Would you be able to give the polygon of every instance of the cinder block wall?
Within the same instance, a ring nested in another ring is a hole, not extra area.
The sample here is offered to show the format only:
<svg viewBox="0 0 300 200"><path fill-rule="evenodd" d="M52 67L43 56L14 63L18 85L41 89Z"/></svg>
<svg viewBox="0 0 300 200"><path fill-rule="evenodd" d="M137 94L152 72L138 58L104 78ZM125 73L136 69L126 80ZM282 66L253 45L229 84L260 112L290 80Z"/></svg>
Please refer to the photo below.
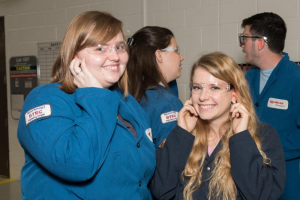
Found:
<svg viewBox="0 0 300 200"><path fill-rule="evenodd" d="M238 44L237 35L243 31L240 25L243 19L260 12L274 12L280 15L286 22L288 31L286 43L284 51L288 53L292 61L299 61L299 40L300 36L299 31L300 27L299 6L299 0L148 0L146 6L146 21L147 25L155 25L169 27L175 34L176 39L180 47L184 58L182 76L178 79L179 93L180 98L183 102L188 99L190 94L188 86L191 65L203 54L214 51L221 51L231 56L239 63L245 63L245 57Z"/></svg>
<svg viewBox="0 0 300 200"><path fill-rule="evenodd" d="M238 44L237 35L243 31L240 27L242 19L260 12L274 12L283 17L286 22L288 30L285 51L289 53L291 59L295 61L300 61L299 47L300 31L299 0L0 0L0 16L5 16L6 65L7 75L9 78L9 58L16 56L24 56L33 55L37 56L37 42L45 42L62 41L64 34L69 23L76 15L82 12L90 10L97 10L110 12L124 23L124 29L127 36L129 36L142 27L146 25L152 25L163 26L171 29L174 33L183 55L185 59L182 63L182 75L178 80L180 98L183 102L189 98L188 82L189 82L190 67L202 54L214 51L222 51L233 57L239 63L244 63L244 56ZM24 158L23 151L19 144L16 136L18 121L11 118L10 103L10 82L7 80L8 86L8 100L9 132L10 172L11 178L20 179L20 172L24 162Z"/></svg>

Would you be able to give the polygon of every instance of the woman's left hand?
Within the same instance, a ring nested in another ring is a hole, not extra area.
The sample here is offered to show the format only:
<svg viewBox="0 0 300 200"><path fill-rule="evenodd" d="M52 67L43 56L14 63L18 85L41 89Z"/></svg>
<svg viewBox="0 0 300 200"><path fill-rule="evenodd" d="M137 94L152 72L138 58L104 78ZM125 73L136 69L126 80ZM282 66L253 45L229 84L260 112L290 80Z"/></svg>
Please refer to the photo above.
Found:
<svg viewBox="0 0 300 200"><path fill-rule="evenodd" d="M236 134L243 131L248 129L249 120L250 116L248 111L247 110L243 105L239 103L232 104L230 112L232 113L231 118L232 116L232 124L233 132Z"/></svg>

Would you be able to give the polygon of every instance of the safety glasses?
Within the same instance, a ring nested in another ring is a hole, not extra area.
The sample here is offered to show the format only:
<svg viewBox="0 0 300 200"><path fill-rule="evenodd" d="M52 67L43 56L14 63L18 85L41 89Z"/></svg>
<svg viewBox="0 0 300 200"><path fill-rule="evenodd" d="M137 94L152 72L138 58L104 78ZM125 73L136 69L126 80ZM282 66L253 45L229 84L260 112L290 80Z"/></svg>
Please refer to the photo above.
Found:
<svg viewBox="0 0 300 200"><path fill-rule="evenodd" d="M206 83L200 83L194 82L196 83L190 83L190 89L193 94L202 94L204 90L205 89L207 93L209 93L211 95L216 95L224 93L230 91L233 87L229 84L225 84L216 82Z"/></svg>
<svg viewBox="0 0 300 200"><path fill-rule="evenodd" d="M166 49L161 49L161 51L163 51L176 52L177 54L181 54L180 53L179 47L169 46L171 47L164 48Z"/></svg>
<svg viewBox="0 0 300 200"><path fill-rule="evenodd" d="M262 38L267 44L267 37L263 36L254 35L252 36L248 36L241 34L238 35L239 39L239 43L240 45L244 45L246 42L246 38L250 38L255 39Z"/></svg>
<svg viewBox="0 0 300 200"><path fill-rule="evenodd" d="M88 53L101 56L108 56L112 49L116 49L114 50L119 54L126 52L127 48L127 46L126 42L122 42L112 46L107 45L103 45L99 44L94 46L88 47L86 47L86 49L88 52Z"/></svg>

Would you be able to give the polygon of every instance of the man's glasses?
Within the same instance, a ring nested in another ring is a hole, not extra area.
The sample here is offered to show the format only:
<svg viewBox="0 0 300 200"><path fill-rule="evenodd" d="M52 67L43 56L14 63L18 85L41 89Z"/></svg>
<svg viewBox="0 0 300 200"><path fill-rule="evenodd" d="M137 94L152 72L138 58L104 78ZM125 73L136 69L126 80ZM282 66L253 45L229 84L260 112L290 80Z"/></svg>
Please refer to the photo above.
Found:
<svg viewBox="0 0 300 200"><path fill-rule="evenodd" d="M163 51L176 52L177 54L181 54L180 53L179 47L169 46L171 47L164 48L166 49L161 49L161 51Z"/></svg>
<svg viewBox="0 0 300 200"><path fill-rule="evenodd" d="M126 52L127 48L127 45L124 41L113 46L105 45L97 45L89 47L86 48L88 52L88 53L96 55L105 56L109 55L112 49L115 49L118 55L119 54Z"/></svg>
<svg viewBox="0 0 300 200"><path fill-rule="evenodd" d="M255 38L254 39L262 38L267 44L267 37L263 36L258 36L256 35L252 36L248 36L241 34L239 34L238 38L239 36L239 43L240 45L244 45L246 42L246 38L253 38L251 39Z"/></svg>
<svg viewBox="0 0 300 200"><path fill-rule="evenodd" d="M216 95L230 91L233 87L229 84L225 84L214 82L210 82L212 83L190 83L190 89L193 94L202 94L202 93L204 90L205 89L207 93L209 93L211 95Z"/></svg>

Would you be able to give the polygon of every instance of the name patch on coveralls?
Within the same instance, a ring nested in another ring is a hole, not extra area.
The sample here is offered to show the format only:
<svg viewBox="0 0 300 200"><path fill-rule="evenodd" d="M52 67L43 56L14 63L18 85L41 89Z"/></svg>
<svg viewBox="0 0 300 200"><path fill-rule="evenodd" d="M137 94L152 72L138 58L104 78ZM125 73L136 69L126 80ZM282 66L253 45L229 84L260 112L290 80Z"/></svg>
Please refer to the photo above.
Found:
<svg viewBox="0 0 300 200"><path fill-rule="evenodd" d="M283 109L284 110L288 109L288 101L286 100L279 99L273 98L269 98L267 106L271 108L279 109Z"/></svg>
<svg viewBox="0 0 300 200"><path fill-rule="evenodd" d="M177 111L171 111L169 112L168 112L161 114L161 120L163 124L175 121L177 121L178 113Z"/></svg>
<svg viewBox="0 0 300 200"><path fill-rule="evenodd" d="M148 128L148 130L147 128L145 132L150 141L153 142L152 136L152 132L151 128Z"/></svg>
<svg viewBox="0 0 300 200"><path fill-rule="evenodd" d="M40 118L47 117L51 115L52 113L51 105L49 104L45 104L43 105L38 106L34 108L33 108L25 113L25 118L26 126L30 123Z"/></svg>

